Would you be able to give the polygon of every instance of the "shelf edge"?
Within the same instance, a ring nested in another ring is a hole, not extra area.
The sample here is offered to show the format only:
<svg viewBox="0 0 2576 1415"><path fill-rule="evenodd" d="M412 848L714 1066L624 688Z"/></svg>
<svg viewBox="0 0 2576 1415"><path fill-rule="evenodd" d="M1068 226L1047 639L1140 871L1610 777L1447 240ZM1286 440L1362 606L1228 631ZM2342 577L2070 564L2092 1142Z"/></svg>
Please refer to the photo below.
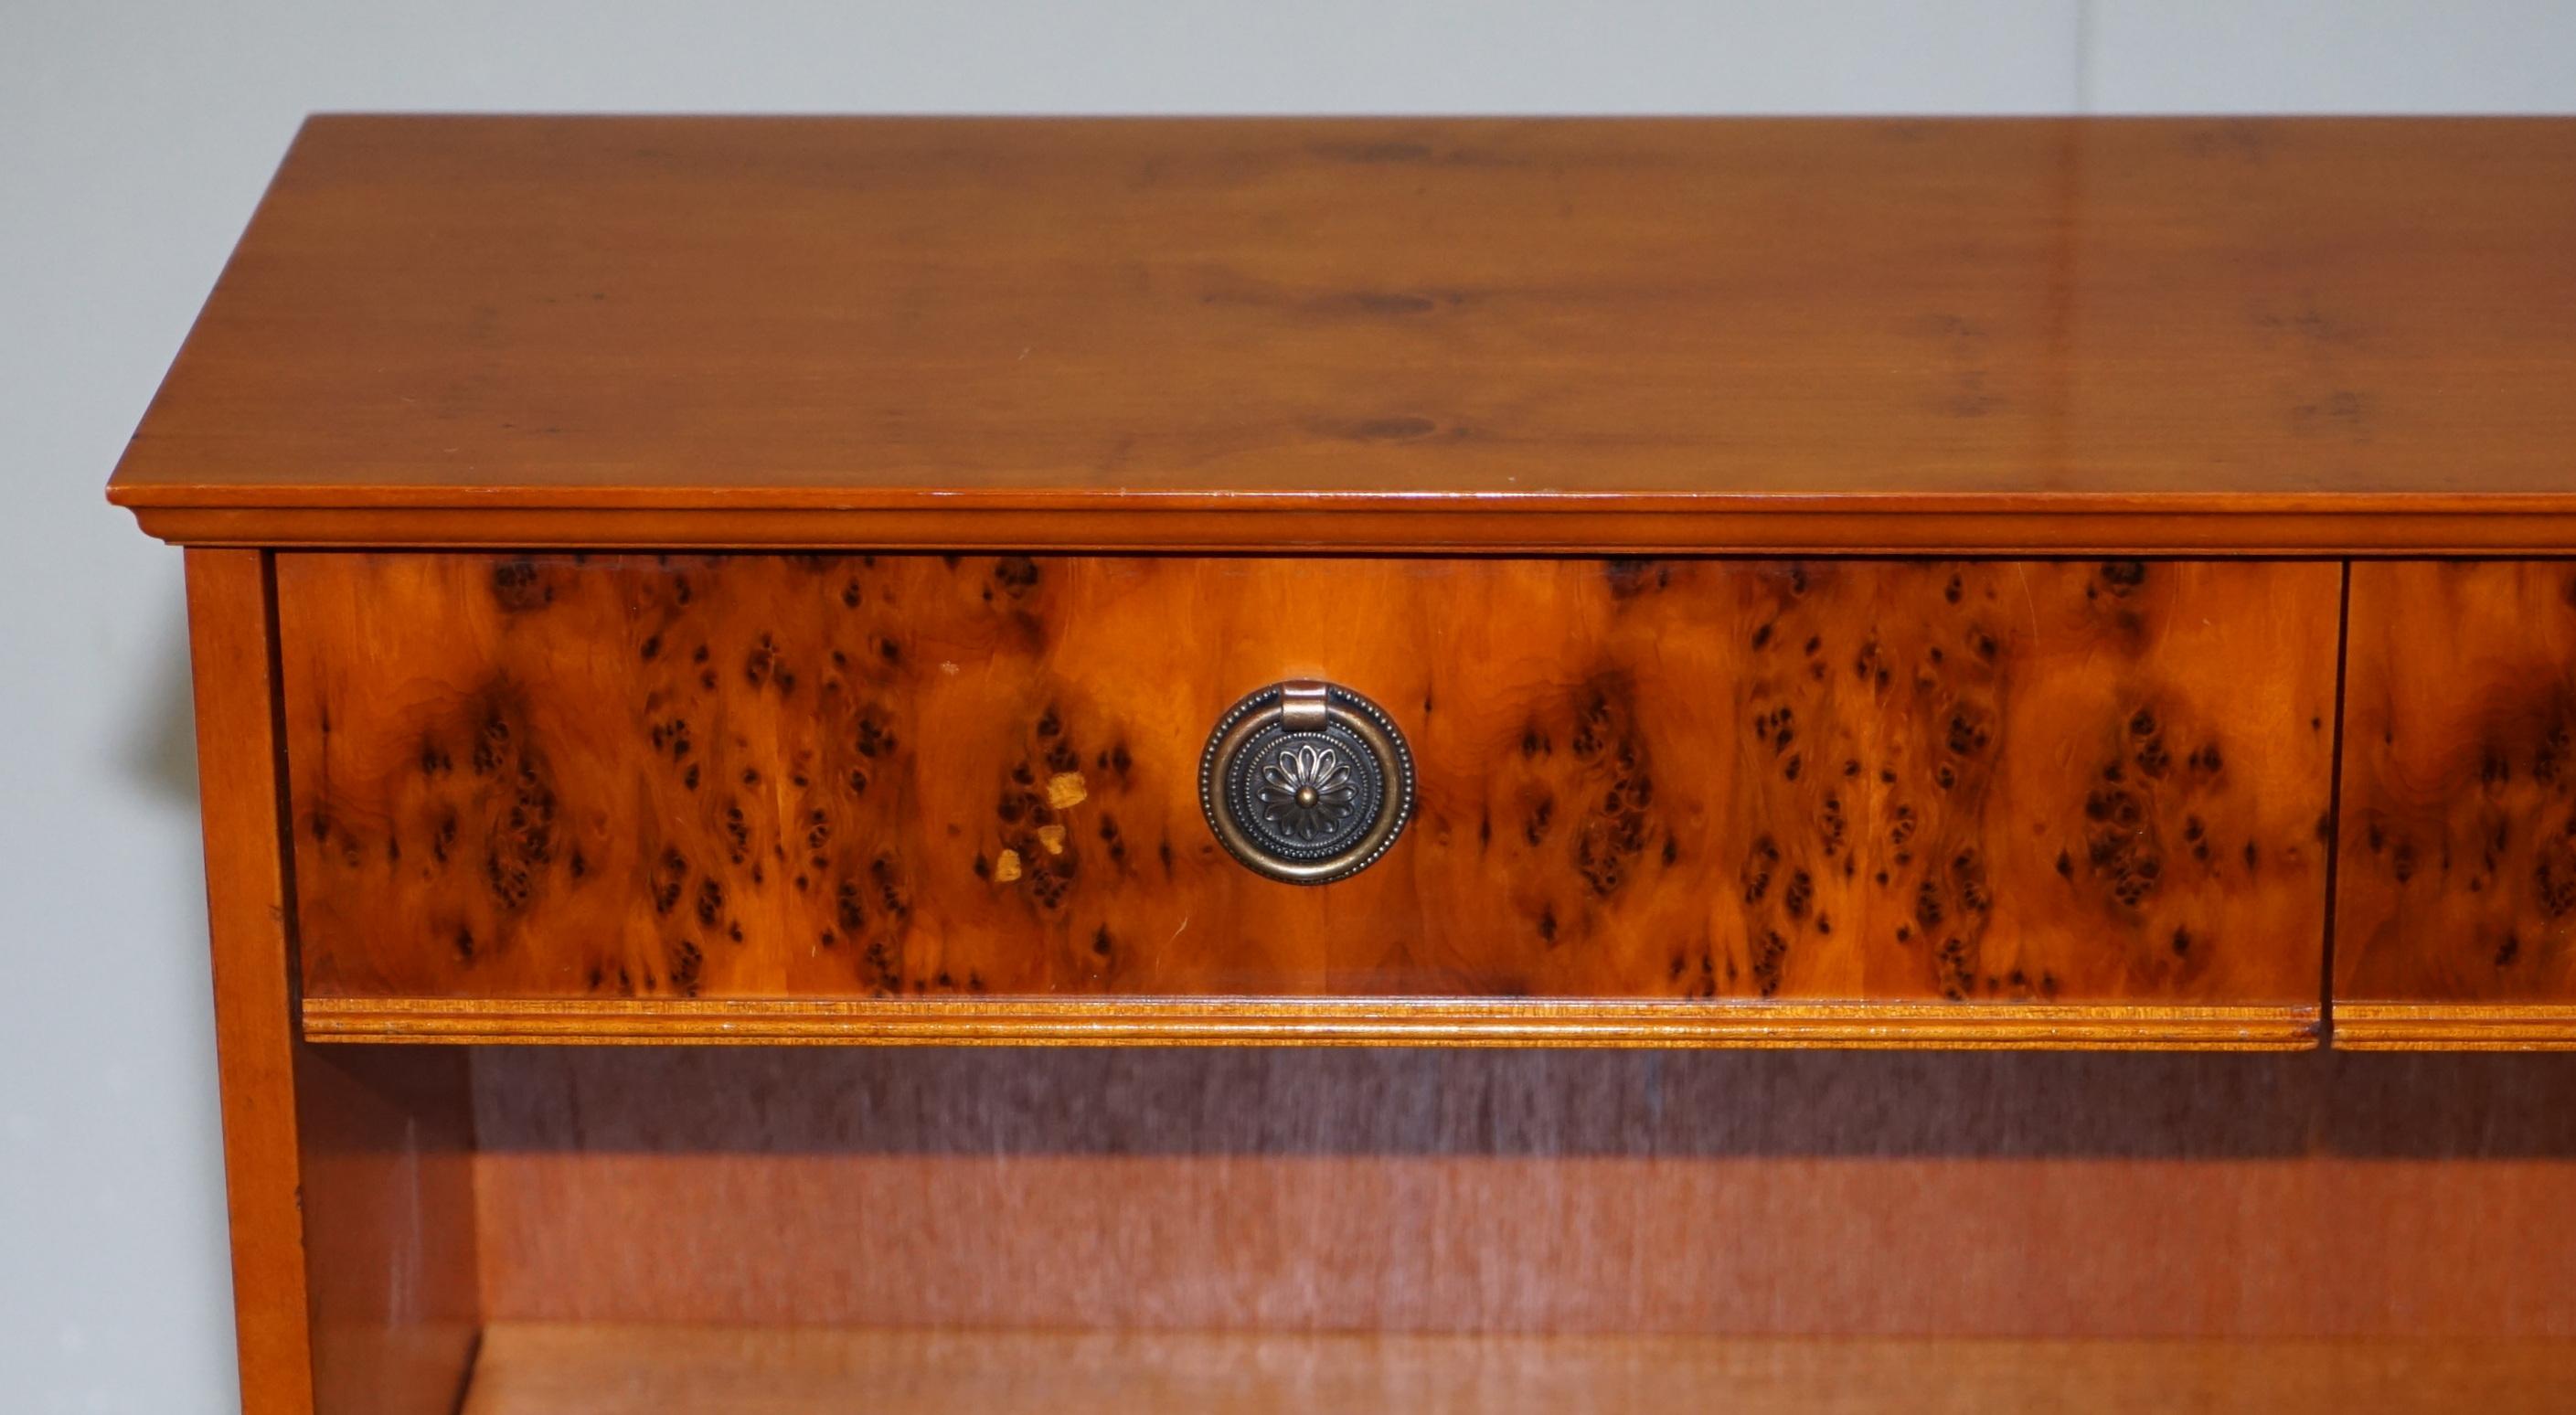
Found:
<svg viewBox="0 0 2576 1415"><path fill-rule="evenodd" d="M1999 1005L1928 1003L1649 1003L1605 1001L993 1000L762 999L550 1000L306 998L302 1008L302 1034L312 1042L489 1044L1190 1045L1766 1048L1771 1047L2113 1050L2308 1050L2319 1046L2319 1011L2314 1007L2093 1004Z"/></svg>
<svg viewBox="0 0 2576 1415"><path fill-rule="evenodd" d="M2333 1046L2341 1050L2384 1051L2525 1051L2576 1050L2576 1004L2337 1003L2334 1010Z"/></svg>

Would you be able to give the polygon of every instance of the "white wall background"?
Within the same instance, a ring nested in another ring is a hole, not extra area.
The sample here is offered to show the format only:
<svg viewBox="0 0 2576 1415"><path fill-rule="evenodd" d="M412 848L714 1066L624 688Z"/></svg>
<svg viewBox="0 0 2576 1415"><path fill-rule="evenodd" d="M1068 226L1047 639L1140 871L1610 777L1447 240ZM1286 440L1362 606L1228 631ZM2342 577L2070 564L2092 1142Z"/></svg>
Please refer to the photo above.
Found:
<svg viewBox="0 0 2576 1415"><path fill-rule="evenodd" d="M99 489L301 115L319 109L1081 112L2576 112L2576 6L2542 0L1559 0L801 0L637 0L227 0L0 0L0 871L0 1411L183 1414L235 1408L177 553L144 540Z"/></svg>

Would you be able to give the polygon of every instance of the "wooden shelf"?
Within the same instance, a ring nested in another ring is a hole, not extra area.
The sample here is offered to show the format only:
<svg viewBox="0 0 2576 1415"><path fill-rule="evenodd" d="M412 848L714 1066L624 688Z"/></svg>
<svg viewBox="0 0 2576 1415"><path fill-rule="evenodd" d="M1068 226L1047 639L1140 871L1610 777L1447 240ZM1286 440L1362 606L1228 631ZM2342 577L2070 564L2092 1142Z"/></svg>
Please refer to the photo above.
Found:
<svg viewBox="0 0 2576 1415"><path fill-rule="evenodd" d="M499 1325L487 1331L463 1415L820 1415L864 1409L874 1415L1149 1415L1153 1412L1483 1412L1764 1412L2085 1410L2099 1415L2183 1409L2348 1412L2563 1410L2576 1384L2576 1343L1851 1340L1637 1337L1325 1336L734 1329L682 1326Z"/></svg>
<svg viewBox="0 0 2576 1415"><path fill-rule="evenodd" d="M661 999L541 1000L305 998L301 1005L302 1033L313 1041L488 1044L1213 1044L2098 1049L2303 1050L2317 1046L2318 1010L2314 1007L1913 1003L1708 1003L1574 1000L1068 999L974 1000L852 999Z"/></svg>

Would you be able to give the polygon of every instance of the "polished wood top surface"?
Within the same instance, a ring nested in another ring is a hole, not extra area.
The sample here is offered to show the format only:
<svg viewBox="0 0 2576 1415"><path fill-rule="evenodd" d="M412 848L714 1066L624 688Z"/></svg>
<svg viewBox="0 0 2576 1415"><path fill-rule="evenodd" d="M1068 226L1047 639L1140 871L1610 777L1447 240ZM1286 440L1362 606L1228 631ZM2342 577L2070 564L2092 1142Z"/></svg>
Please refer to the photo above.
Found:
<svg viewBox="0 0 2576 1415"><path fill-rule="evenodd" d="M306 125L116 475L111 494L158 534L195 543L893 545L1212 549L1311 545L1384 550L2507 550L2576 539L2576 120L1078 120L323 117Z"/></svg>

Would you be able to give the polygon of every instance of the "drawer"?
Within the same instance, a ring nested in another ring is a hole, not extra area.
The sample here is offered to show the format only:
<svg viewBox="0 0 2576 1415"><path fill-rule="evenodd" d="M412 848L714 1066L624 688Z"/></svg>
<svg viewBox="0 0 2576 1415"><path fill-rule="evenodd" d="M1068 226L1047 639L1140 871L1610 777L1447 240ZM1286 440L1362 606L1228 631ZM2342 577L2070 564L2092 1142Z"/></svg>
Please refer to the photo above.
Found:
<svg viewBox="0 0 2576 1415"><path fill-rule="evenodd" d="M2576 563L2557 561L2358 562L2352 568L2335 945L2336 1041L2353 1046L2576 1045Z"/></svg>
<svg viewBox="0 0 2576 1415"><path fill-rule="evenodd" d="M1584 1027L1583 1000L1702 1007L1616 1014L1634 1028L1970 1026L2062 1041L2089 1022L2177 1039L2295 1040L2314 1025L2322 939L2338 567L2285 563L644 556L293 553L276 557L298 922L309 1021L357 998L621 1001L800 1000L1259 999L1268 1025L1297 1023L1294 1000L1450 999L1450 1029ZM1374 866L1320 887L1263 879L1222 849L1201 808L1198 768L1213 725L1249 689L1302 676L1365 693L1407 741L1419 781L1413 821Z"/></svg>

